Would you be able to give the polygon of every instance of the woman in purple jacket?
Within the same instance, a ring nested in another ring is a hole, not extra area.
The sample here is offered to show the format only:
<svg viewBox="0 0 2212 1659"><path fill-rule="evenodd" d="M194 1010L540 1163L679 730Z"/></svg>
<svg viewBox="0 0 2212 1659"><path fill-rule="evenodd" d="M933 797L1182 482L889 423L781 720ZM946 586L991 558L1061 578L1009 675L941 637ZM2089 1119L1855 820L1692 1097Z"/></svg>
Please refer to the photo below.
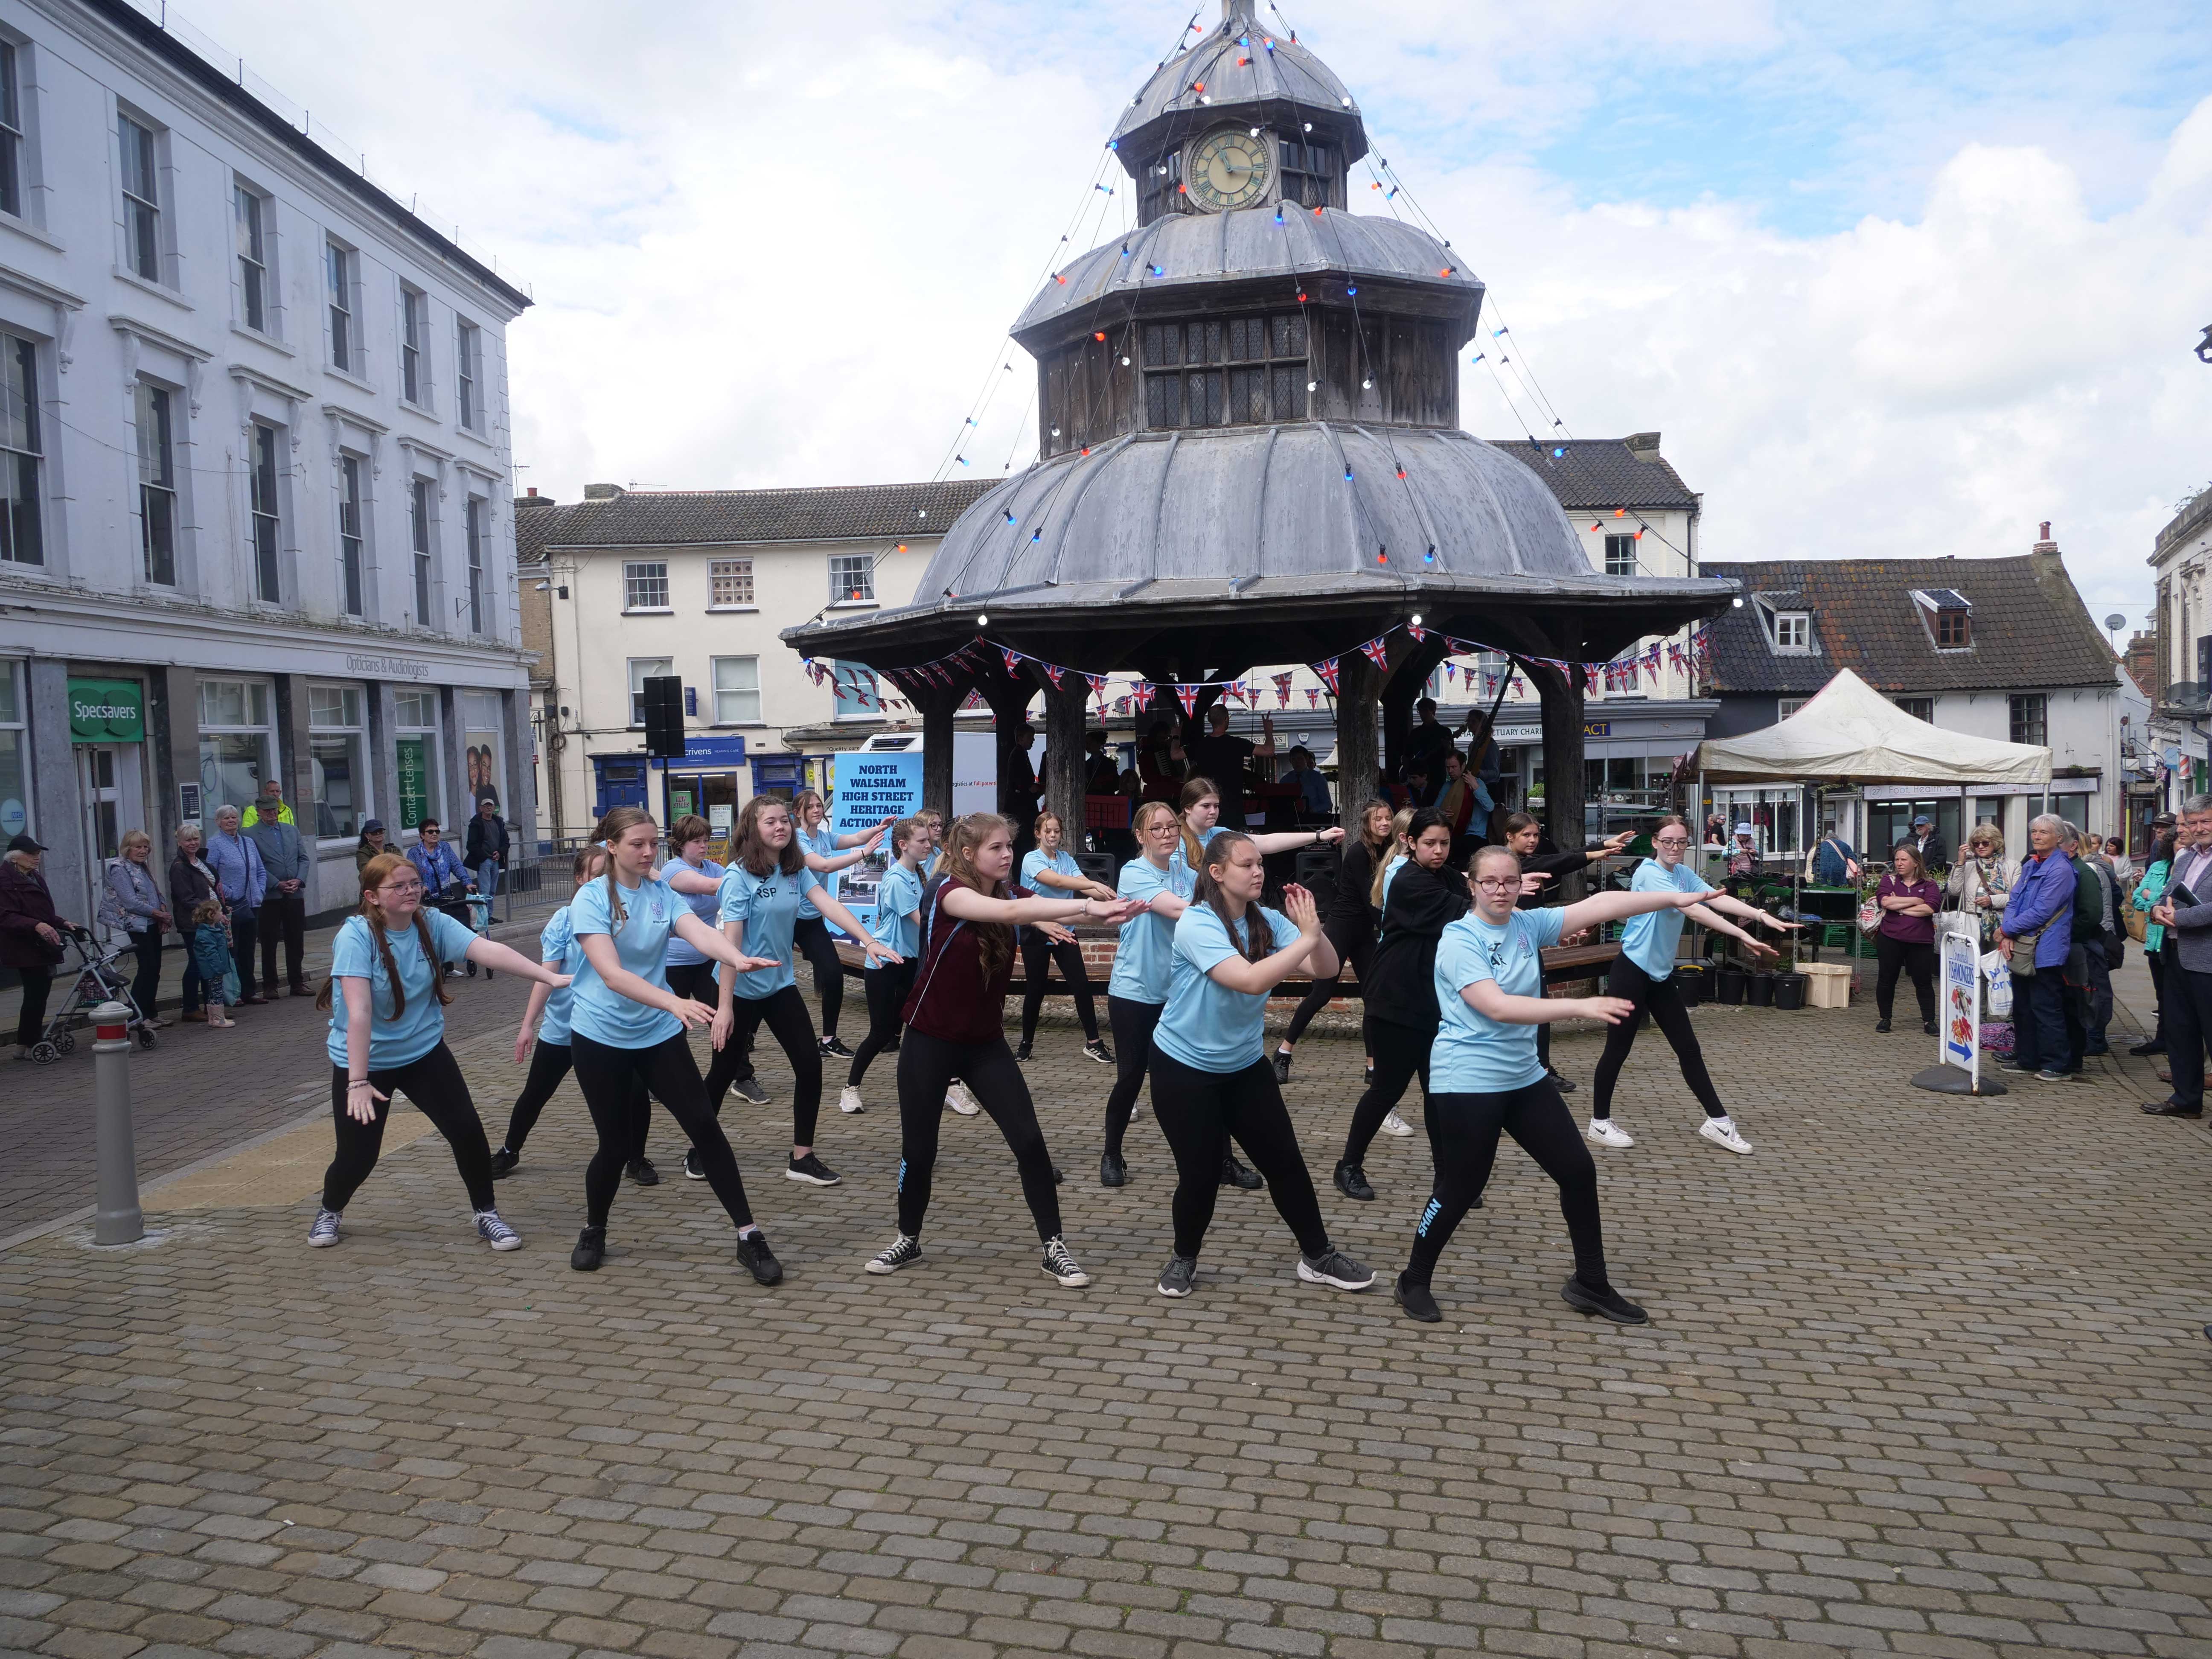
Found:
<svg viewBox="0 0 2212 1659"><path fill-rule="evenodd" d="M2075 874L2071 865L2058 850L2065 821L2055 814L2041 814L2030 821L2031 856L2025 860L2004 913L1997 946L2014 969L2014 1056L2000 1069L2016 1073L2032 1073L2045 1081L2066 1081L2079 1073L2081 1056L2070 1053L2063 1009L2063 971L2069 956Z"/></svg>
<svg viewBox="0 0 2212 1659"><path fill-rule="evenodd" d="M1894 993L1900 971L1911 974L1927 1034L1936 1033L1934 917L1942 898L1942 888L1928 878L1917 846L1905 840L1893 848L1892 872L1880 880L1876 902L1883 913L1875 942L1879 965L1876 991L1879 1033L1891 1030Z"/></svg>

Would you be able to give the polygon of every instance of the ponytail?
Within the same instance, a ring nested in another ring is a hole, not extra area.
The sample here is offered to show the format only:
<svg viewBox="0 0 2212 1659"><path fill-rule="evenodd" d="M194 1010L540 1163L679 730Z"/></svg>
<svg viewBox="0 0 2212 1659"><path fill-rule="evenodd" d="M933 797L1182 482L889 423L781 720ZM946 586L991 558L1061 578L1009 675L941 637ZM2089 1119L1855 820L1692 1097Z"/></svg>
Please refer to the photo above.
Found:
<svg viewBox="0 0 2212 1659"><path fill-rule="evenodd" d="M1231 851L1238 845L1253 845L1250 836L1236 830L1221 830L1211 842L1206 853L1206 861L1197 870L1190 903L1206 905L1218 919L1233 945L1238 938L1224 896L1212 870L1216 865L1227 866ZM1255 963L1265 960L1275 950L1272 932L1261 927L1258 914L1260 907L1256 901L1246 907L1246 936L1239 950L1245 959Z"/></svg>
<svg viewBox="0 0 2212 1659"><path fill-rule="evenodd" d="M635 805L623 805L611 808L602 819L594 837L606 850L607 857L605 873L611 934L618 935L628 917L622 901L612 855L613 847L629 830L641 823L653 824L654 821L649 813Z"/></svg>
<svg viewBox="0 0 2212 1659"><path fill-rule="evenodd" d="M405 994L386 932L382 910L374 896L392 873L411 864L400 854L387 852L371 859L362 871L362 893L359 914L364 921L385 973L392 1000L392 1019L396 1020L404 1016L406 1006ZM453 1000L446 987L426 909L419 906L414 916L414 927L424 959L432 964L434 990L441 1006ZM313 1006L326 1012L332 1007L337 979L326 976Z"/></svg>

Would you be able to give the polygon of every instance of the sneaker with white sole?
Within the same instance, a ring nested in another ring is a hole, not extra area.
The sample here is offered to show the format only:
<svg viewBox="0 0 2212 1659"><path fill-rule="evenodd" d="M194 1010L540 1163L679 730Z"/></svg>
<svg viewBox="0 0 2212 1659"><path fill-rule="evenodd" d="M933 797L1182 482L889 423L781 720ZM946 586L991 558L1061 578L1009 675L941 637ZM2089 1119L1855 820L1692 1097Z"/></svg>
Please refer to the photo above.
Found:
<svg viewBox="0 0 2212 1659"><path fill-rule="evenodd" d="M769 1103L770 1097L763 1085L755 1073L735 1080L730 1085L732 1092L750 1103L758 1105Z"/></svg>
<svg viewBox="0 0 2212 1659"><path fill-rule="evenodd" d="M1740 1154L1751 1154L1754 1147L1731 1125L1723 1128L1720 1120L1708 1118L1699 1126L1698 1132L1701 1136L1729 1151Z"/></svg>
<svg viewBox="0 0 2212 1659"><path fill-rule="evenodd" d="M865 1271L872 1274L888 1275L921 1261L922 1254L917 1238L901 1234L896 1237L893 1243L873 1256L865 1264Z"/></svg>
<svg viewBox="0 0 2212 1659"><path fill-rule="evenodd" d="M1589 1139L1601 1145L1619 1149L1631 1148L1635 1145L1632 1137L1615 1125L1611 1119L1592 1119L1587 1132Z"/></svg>
<svg viewBox="0 0 2212 1659"><path fill-rule="evenodd" d="M981 1109L963 1081L956 1081L949 1087L945 1098L945 1105L957 1114L965 1116L972 1116L979 1114Z"/></svg>
<svg viewBox="0 0 2212 1659"><path fill-rule="evenodd" d="M790 1159L786 1172L787 1177L795 1182L821 1187L839 1185L842 1177L811 1151L803 1157L794 1157Z"/></svg>
<svg viewBox="0 0 2212 1659"><path fill-rule="evenodd" d="M319 1206L307 1241L311 1247L324 1248L333 1246L340 1241L341 1212Z"/></svg>
<svg viewBox="0 0 2212 1659"><path fill-rule="evenodd" d="M1352 1292L1365 1290L1373 1284L1373 1273L1334 1248L1317 1258L1300 1257L1297 1266L1297 1276L1304 1282L1323 1284Z"/></svg>
<svg viewBox="0 0 2212 1659"><path fill-rule="evenodd" d="M864 1113L866 1109L860 1092L856 1087L847 1085L842 1091L839 1100L839 1109L844 1114L854 1115Z"/></svg>
<svg viewBox="0 0 2212 1659"><path fill-rule="evenodd" d="M1079 1267L1060 1237L1055 1237L1044 1243L1042 1265L1043 1271L1064 1287L1078 1288L1088 1285L1091 1281L1091 1276Z"/></svg>
<svg viewBox="0 0 2212 1659"><path fill-rule="evenodd" d="M494 1251L505 1252L520 1249L523 1243L522 1237L503 1221L495 1210L485 1210L474 1213L476 1230Z"/></svg>
<svg viewBox="0 0 2212 1659"><path fill-rule="evenodd" d="M1169 1298L1183 1298L1192 1294L1197 1267L1196 1259L1173 1255L1159 1276L1157 1287L1159 1294Z"/></svg>
<svg viewBox="0 0 2212 1659"><path fill-rule="evenodd" d="M1411 1137L1415 1130L1395 1109L1387 1114L1380 1127L1382 1132L1395 1137Z"/></svg>

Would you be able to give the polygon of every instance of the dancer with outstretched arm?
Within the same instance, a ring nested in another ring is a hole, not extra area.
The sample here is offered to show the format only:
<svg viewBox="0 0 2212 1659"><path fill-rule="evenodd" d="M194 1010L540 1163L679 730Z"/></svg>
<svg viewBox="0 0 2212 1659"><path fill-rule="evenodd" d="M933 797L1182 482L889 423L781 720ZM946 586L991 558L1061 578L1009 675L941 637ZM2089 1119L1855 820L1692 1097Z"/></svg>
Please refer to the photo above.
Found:
<svg viewBox="0 0 2212 1659"><path fill-rule="evenodd" d="M1150 1067L1153 1034L1170 989L1174 933L1192 891L1192 878L1174 859L1182 831L1175 809L1161 800L1140 805L1133 826L1141 852L1119 872L1118 895L1143 907L1121 926L1108 991L1108 1013L1116 1049L1117 1077L1107 1100L1100 1185L1117 1188L1127 1182L1124 1138ZM1232 1183L1240 1167L1225 1150L1220 1179Z"/></svg>
<svg viewBox="0 0 2212 1659"><path fill-rule="evenodd" d="M1085 1054L1101 1064L1114 1064L1114 1055L1101 1036L1091 986L1079 944L1073 934L1054 926L1024 928L1021 944L1025 986L1017 1060L1030 1060L1036 1027L1044 1000L1049 964L1057 962L1085 1034ZM1114 890L1085 875L1062 844L1063 827L1058 814L1047 811L1037 815L1032 830L1038 844L1023 857L1019 884L1042 897L1076 896L1104 899L1115 897Z"/></svg>
<svg viewBox="0 0 2212 1659"><path fill-rule="evenodd" d="M872 931L896 953L897 960L866 967L863 976L871 1029L854 1054L839 1101L841 1112L856 1114L866 1110L860 1086L874 1059L887 1049L896 1049L902 1028L901 1014L916 967L922 887L920 864L931 850L930 838L918 817L899 820L892 832L894 859L878 884Z"/></svg>

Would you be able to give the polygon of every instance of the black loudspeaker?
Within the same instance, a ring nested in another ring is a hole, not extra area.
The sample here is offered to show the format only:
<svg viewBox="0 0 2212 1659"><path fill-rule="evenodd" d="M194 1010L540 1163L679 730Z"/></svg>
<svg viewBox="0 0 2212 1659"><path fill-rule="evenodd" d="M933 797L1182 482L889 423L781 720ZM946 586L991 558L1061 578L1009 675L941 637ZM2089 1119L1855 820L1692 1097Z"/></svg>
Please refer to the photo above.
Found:
<svg viewBox="0 0 2212 1659"><path fill-rule="evenodd" d="M683 684L679 676L645 678L641 689L647 754L657 758L681 758L685 753Z"/></svg>

